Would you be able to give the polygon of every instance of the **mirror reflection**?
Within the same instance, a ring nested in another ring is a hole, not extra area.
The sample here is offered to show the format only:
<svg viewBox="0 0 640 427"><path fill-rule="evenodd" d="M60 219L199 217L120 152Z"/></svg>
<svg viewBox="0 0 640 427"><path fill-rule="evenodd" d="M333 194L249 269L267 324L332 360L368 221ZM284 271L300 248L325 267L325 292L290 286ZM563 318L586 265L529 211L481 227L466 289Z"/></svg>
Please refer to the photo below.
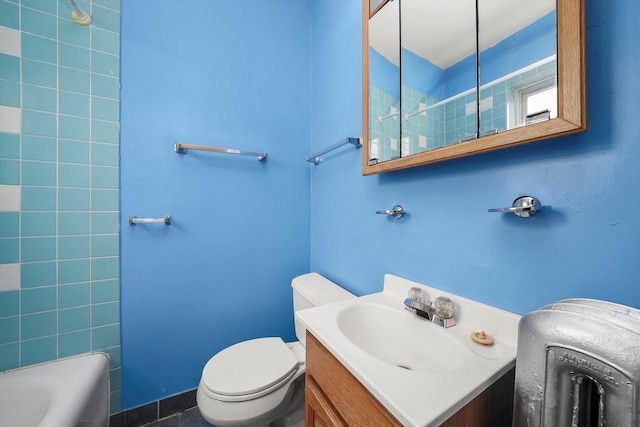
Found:
<svg viewBox="0 0 640 427"><path fill-rule="evenodd" d="M400 157L400 26L399 1L377 2L371 1L370 10L373 15L369 20L369 160L371 164Z"/></svg>
<svg viewBox="0 0 640 427"><path fill-rule="evenodd" d="M476 91L477 81L475 0L401 0L401 56L402 96L401 101L402 117L401 132L403 157L452 144L475 137L477 132Z"/></svg>
<svg viewBox="0 0 640 427"><path fill-rule="evenodd" d="M558 117L556 0L457 0L411 0L373 1L369 4L372 15L369 21L369 165L461 143L466 141Z"/></svg>
<svg viewBox="0 0 640 427"><path fill-rule="evenodd" d="M511 0L478 0L478 28L480 91L480 136L498 132L558 117L556 47L557 43L556 20L556 0L517 1Z"/></svg>

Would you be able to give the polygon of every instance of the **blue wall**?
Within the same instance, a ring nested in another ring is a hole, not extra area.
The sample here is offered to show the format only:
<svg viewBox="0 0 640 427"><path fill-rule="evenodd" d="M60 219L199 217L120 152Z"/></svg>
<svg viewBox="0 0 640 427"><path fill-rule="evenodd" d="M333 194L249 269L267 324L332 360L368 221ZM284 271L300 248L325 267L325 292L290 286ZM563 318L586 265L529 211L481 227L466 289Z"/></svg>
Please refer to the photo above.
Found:
<svg viewBox="0 0 640 427"><path fill-rule="evenodd" d="M546 58L556 53L556 15L555 11L548 14L516 33L481 52L480 65L481 85L487 84L510 73L517 71L531 64ZM445 97L450 97L476 87L476 57L474 53L445 69L446 92ZM479 30L482 35L482 23Z"/></svg>
<svg viewBox="0 0 640 427"><path fill-rule="evenodd" d="M400 75L399 68L373 48L369 47L370 75L370 85L376 86L395 98L399 100L400 94Z"/></svg>
<svg viewBox="0 0 640 427"><path fill-rule="evenodd" d="M309 163L303 161L308 153L310 105L310 13L308 1L279 0L267 2L256 0L237 2L138 0L122 4L122 261L123 410L197 387L204 363L219 350L239 341L259 336L278 335L290 340L294 338L290 279L309 270ZM173 153L173 143L181 142L269 153L265 164L253 158L190 150L185 156ZM126 225L128 216L159 217L172 214L173 225Z"/></svg>
<svg viewBox="0 0 640 427"><path fill-rule="evenodd" d="M444 70L409 50L402 48L402 84L413 88L439 101L444 99L444 93L446 85Z"/></svg>
<svg viewBox="0 0 640 427"><path fill-rule="evenodd" d="M130 216L174 216L172 226L122 226L122 289L123 409L196 387L204 362L219 349L239 340L269 334L293 338L290 279L313 269L360 295L381 290L384 273L390 272L520 313L566 297L593 297L640 307L636 282L640 268L640 232L635 215L639 207L640 124L636 119L640 81L634 78L640 62L636 54L640 6L633 0L604 3L588 0L588 84L589 130L584 133L472 157L369 177L361 176L361 150L347 146L326 155L318 166L304 162L305 156L349 136L361 136L361 0L294 0L226 2L195 1L178 7L175 1L140 1L123 3L122 76L122 224ZM228 146L269 153L269 162L193 151L183 157L173 153L171 145L180 140L196 144ZM487 208L508 206L516 196L529 192L554 209L529 219L486 212ZM374 213L400 202L409 213L400 222Z"/></svg>
<svg viewBox="0 0 640 427"><path fill-rule="evenodd" d="M640 4L632 0L606 2L587 0L588 132L481 155L373 176L361 177L360 152L345 150L314 169L312 176L311 268L360 294L380 291L384 274L390 272L470 297L518 313L523 313L565 297L592 297L640 307L638 276L640 268L640 230L636 213L639 207L640 123L637 119L640 82L635 76L640 64L640 56L631 53L638 49ZM314 30L313 67L332 62L342 63L341 74L314 73L312 133L316 136L329 130L324 124L334 122L329 131L342 135L360 131L360 65L357 59L360 43L358 0L326 0L313 2ZM529 193L554 209L529 219L487 212L487 208L509 206L516 196ZM399 221L373 213L400 202L409 214ZM335 94L337 108L318 101L319 94L323 97ZM330 40L319 36L330 30L334 35Z"/></svg>
<svg viewBox="0 0 640 427"><path fill-rule="evenodd" d="M556 15L555 11L548 14L521 30L495 45L482 51L480 56L481 76L481 85L487 84L508 74L519 70L531 64L546 58L556 53ZM480 30L482 35L482 24Z"/></svg>

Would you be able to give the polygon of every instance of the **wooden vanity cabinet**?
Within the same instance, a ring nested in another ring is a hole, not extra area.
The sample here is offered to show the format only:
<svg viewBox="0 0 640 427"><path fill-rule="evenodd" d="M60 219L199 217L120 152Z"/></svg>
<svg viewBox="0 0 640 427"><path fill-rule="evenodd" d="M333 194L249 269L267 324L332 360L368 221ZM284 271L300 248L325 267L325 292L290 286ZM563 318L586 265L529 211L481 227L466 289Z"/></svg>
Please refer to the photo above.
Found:
<svg viewBox="0 0 640 427"><path fill-rule="evenodd" d="M393 416L311 333L307 332L306 343L305 427L364 426L402 426ZM442 424L441 427L511 427L513 403L514 369L510 369L504 376Z"/></svg>
<svg viewBox="0 0 640 427"><path fill-rule="evenodd" d="M305 427L362 426L402 426L355 377L311 334L307 332L306 340L305 417Z"/></svg>

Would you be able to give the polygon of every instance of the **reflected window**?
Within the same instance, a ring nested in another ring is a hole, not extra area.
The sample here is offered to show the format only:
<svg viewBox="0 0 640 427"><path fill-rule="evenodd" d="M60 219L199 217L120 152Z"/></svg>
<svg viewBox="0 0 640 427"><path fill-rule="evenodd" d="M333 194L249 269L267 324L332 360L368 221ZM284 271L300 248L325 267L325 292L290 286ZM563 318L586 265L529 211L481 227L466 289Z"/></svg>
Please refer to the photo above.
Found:
<svg viewBox="0 0 640 427"><path fill-rule="evenodd" d="M519 106L520 114L520 124L530 124L554 118L557 118L557 88L555 79L548 79L541 82L523 88L518 91Z"/></svg>

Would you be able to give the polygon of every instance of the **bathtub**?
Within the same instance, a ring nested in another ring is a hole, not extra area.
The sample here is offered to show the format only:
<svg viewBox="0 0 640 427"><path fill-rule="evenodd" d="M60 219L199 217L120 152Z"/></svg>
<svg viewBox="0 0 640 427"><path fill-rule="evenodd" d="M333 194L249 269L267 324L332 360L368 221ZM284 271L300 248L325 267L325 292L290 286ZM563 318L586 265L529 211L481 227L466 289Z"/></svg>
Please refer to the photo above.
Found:
<svg viewBox="0 0 640 427"><path fill-rule="evenodd" d="M0 373L0 427L108 427L109 422L109 358L104 352L80 355Z"/></svg>

